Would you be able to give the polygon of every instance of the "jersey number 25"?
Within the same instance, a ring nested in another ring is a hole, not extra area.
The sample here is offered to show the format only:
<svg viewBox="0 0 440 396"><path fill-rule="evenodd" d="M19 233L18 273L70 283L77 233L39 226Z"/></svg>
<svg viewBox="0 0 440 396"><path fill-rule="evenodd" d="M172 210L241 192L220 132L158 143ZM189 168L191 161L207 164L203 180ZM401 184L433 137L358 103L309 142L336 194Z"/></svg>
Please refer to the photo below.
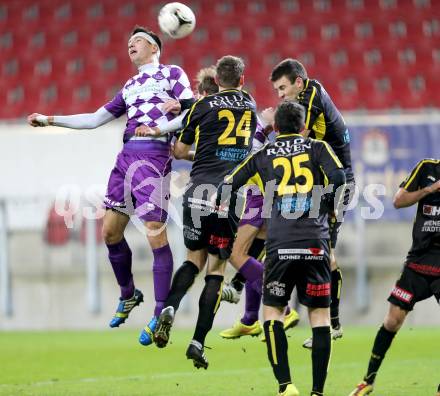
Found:
<svg viewBox="0 0 440 396"><path fill-rule="evenodd" d="M279 183L277 191L279 195L294 194L300 193L304 194L309 192L312 190L314 181L313 174L310 169L301 165L310 159L308 154L301 154L291 158L279 157L273 159L273 168L282 167L283 171L281 182ZM302 175L305 179L305 183L303 184L296 183L292 184L288 184L292 177L292 171L295 180Z"/></svg>

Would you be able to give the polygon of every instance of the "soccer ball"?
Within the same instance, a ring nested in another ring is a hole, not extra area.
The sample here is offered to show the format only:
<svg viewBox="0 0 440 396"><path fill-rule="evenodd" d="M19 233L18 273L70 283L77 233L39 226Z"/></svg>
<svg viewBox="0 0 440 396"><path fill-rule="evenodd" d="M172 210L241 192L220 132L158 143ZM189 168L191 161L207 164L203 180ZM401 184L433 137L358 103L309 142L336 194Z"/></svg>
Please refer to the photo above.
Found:
<svg viewBox="0 0 440 396"><path fill-rule="evenodd" d="M196 19L194 13L188 6L178 2L167 3L164 7L161 8L158 17L158 21L161 31L174 39L180 39L190 34L195 29Z"/></svg>

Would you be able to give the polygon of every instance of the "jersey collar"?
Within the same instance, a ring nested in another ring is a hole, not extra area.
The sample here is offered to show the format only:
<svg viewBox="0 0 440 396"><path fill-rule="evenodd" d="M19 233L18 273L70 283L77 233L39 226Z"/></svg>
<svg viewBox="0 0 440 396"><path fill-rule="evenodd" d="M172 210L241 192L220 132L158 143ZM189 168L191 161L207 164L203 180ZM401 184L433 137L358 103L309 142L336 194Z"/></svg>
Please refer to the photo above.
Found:
<svg viewBox="0 0 440 396"><path fill-rule="evenodd" d="M308 88L309 80L310 82L309 78L308 78L304 80L304 87L302 91L297 95L297 100L301 94Z"/></svg>
<svg viewBox="0 0 440 396"><path fill-rule="evenodd" d="M295 133L291 133L293 134L278 134L276 137L276 139L287 137L298 136L304 138L301 134Z"/></svg>
<svg viewBox="0 0 440 396"><path fill-rule="evenodd" d="M144 64L138 67L138 71L140 72L144 72L153 68L156 68L158 66L157 64L152 62L153 63L150 63Z"/></svg>

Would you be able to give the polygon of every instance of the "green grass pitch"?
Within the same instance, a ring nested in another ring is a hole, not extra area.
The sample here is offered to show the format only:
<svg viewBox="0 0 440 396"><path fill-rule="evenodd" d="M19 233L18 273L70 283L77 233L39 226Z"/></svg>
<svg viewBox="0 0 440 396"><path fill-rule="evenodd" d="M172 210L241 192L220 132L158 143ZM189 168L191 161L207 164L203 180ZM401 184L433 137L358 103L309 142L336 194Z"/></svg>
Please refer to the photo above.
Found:
<svg viewBox="0 0 440 396"><path fill-rule="evenodd" d="M184 354L192 332L176 330L172 333L172 344L162 350L154 346L142 347L137 342L138 333L122 329L106 330L99 332L0 332L0 395L80 395L207 396L276 396L277 386L267 359L265 345L256 338L245 338L230 341L221 339L218 335L218 329L211 332L206 344L212 348L205 350L211 366L206 370L196 370ZM438 328L411 328L405 327L396 338L386 358L378 377L374 396L434 396L440 379L440 336ZM333 343L332 358L325 396L346 396L361 378L366 368L372 344L377 328L365 328L346 328L344 338ZM289 331L289 357L294 381L302 395L308 396L311 388L311 364L310 353L301 347L302 340L309 335L308 328L300 327Z"/></svg>

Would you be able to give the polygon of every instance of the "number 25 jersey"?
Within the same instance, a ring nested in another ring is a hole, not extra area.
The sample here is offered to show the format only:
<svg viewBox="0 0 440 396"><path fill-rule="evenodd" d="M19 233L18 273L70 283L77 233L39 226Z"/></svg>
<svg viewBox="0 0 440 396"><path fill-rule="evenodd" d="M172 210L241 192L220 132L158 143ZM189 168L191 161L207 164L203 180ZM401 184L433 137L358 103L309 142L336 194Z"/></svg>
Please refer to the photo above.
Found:
<svg viewBox="0 0 440 396"><path fill-rule="evenodd" d="M268 222L267 243L269 251L286 243L296 241L324 239L329 239L327 212L328 208L321 204L321 194L314 195L314 186L325 187L327 178L334 170L344 168L328 143L309 138L305 138L298 134L278 135L276 141L268 144L255 154L251 155L230 174L225 179L225 183L231 183L233 192L246 183L257 184L265 196L265 205L271 201L271 213Z"/></svg>

